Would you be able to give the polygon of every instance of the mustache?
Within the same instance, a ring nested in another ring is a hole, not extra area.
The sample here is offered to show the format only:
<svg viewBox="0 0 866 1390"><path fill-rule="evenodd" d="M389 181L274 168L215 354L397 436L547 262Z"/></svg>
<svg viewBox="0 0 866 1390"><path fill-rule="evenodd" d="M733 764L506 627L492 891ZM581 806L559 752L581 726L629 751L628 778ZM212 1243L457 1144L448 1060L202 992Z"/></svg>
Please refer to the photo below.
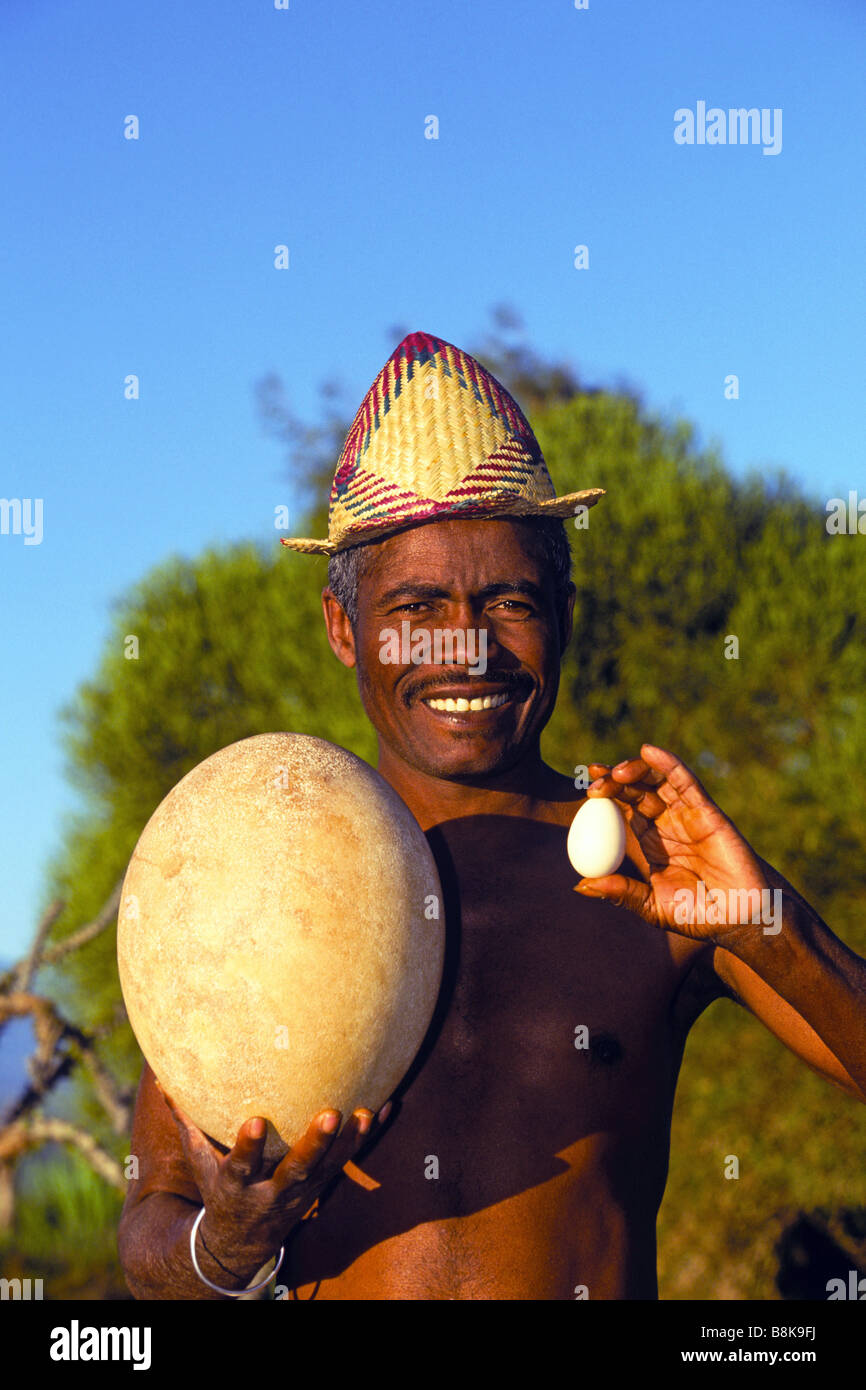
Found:
<svg viewBox="0 0 866 1390"><path fill-rule="evenodd" d="M403 698L406 705L428 698L434 698L442 691L453 685L477 682L486 686L498 686L509 696L521 697L529 694L532 688L532 681L528 676L509 670L488 669L482 677L472 676L464 665L451 671L441 671L424 679L420 679L405 688Z"/></svg>

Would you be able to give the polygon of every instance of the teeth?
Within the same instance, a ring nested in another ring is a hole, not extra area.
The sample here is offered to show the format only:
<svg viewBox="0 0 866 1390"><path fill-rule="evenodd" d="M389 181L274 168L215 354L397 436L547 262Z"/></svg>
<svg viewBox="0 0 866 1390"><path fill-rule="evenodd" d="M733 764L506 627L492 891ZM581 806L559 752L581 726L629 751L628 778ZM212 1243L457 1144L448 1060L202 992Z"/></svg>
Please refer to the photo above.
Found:
<svg viewBox="0 0 866 1390"><path fill-rule="evenodd" d="M477 697L470 700L463 698L428 699L424 702L432 709L448 712L480 711L499 707L508 701L509 696L503 693L495 696Z"/></svg>

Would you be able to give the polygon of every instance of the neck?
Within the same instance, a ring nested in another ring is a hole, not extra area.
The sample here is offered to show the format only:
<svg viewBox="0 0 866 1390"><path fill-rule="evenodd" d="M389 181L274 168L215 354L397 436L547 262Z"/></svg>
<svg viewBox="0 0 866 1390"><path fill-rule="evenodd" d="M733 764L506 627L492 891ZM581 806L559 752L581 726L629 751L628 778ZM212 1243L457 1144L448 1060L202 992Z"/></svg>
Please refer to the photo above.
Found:
<svg viewBox="0 0 866 1390"><path fill-rule="evenodd" d="M478 815L523 816L531 817L539 802L563 800L565 789L571 788L570 780L544 763L537 745L518 762L501 773L491 772L472 777L451 778L423 772L405 762L380 742L378 771L401 796L425 831L445 821Z"/></svg>

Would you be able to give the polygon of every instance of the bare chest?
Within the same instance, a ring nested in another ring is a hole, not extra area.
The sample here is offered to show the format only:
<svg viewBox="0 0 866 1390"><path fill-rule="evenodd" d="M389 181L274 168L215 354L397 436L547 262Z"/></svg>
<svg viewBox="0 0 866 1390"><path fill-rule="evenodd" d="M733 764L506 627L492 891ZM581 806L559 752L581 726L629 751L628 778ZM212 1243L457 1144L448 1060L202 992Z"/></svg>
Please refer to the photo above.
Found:
<svg viewBox="0 0 866 1390"><path fill-rule="evenodd" d="M574 894L574 875L560 853L512 855L500 862L468 849L444 862L447 944L445 976L436 1015L417 1059L398 1091L394 1116L376 1143L363 1153L325 1203L321 1218L295 1242L293 1264L300 1284L348 1272L345 1281L325 1286L329 1297L359 1296L357 1290L415 1283L424 1291L398 1296L491 1296L459 1290L485 1287L491 1270L502 1272L503 1245L523 1251L518 1262L535 1296L561 1297L545 1288L573 1287L573 1260L584 1270L629 1269L634 1231L644 1231L647 1252L666 1171L670 1113L684 1036L673 1007L688 966L688 956L630 914ZM563 1241L563 1231L581 1231L581 1250Z"/></svg>
<svg viewBox="0 0 866 1390"><path fill-rule="evenodd" d="M571 875L564 884L515 881L509 875L498 893L492 883L479 895L471 883L462 891L460 913L449 918L446 972L437 1016L405 1094L462 1096L467 1104L497 1106L506 1094L526 1108L550 1113L560 1102L569 1105L579 1097L583 1106L607 1111L611 1102L654 1077L664 1082L681 1043L672 1008L688 962L672 953L666 937L625 912L575 895Z"/></svg>
<svg viewBox="0 0 866 1390"><path fill-rule="evenodd" d="M488 1173L507 1160L512 1177L528 1180L539 1151L555 1155L590 1135L665 1135L685 1037L674 1006L689 963L689 954L672 947L669 938L625 911L575 895L573 871L554 845L552 851L497 859L455 855L444 879L448 952L438 1009L423 1047L397 1095L399 1121L369 1156L374 1177L402 1166L402 1150L444 1157L444 1166L465 1189L469 1173Z"/></svg>

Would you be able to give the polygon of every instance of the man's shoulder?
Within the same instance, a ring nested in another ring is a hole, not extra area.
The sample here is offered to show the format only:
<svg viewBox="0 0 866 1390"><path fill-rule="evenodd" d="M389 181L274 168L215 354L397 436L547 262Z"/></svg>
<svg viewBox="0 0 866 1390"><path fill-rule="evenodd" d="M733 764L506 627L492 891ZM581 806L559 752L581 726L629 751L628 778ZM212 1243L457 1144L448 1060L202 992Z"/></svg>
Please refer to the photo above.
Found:
<svg viewBox="0 0 866 1390"><path fill-rule="evenodd" d="M548 767L549 779L544 803L545 811L545 818L560 826L569 827L577 812L587 799L585 788L576 788L574 779Z"/></svg>

